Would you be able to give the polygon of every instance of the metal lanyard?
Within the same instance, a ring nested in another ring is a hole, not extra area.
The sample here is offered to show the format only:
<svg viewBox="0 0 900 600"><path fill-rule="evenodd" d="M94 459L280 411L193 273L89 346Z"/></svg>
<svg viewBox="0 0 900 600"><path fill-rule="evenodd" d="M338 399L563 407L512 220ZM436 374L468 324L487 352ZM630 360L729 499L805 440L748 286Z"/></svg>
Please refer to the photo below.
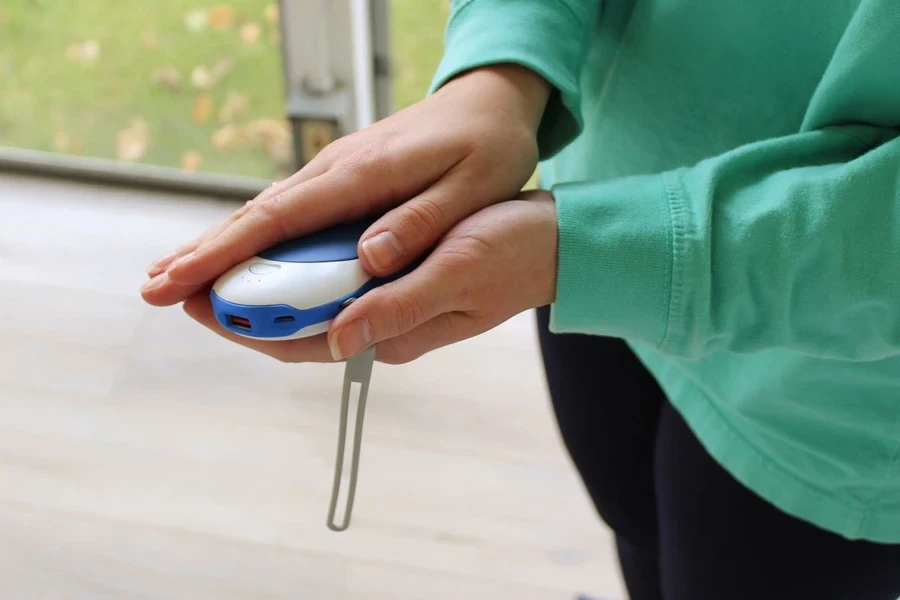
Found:
<svg viewBox="0 0 900 600"><path fill-rule="evenodd" d="M345 366L340 415L338 442L332 492L327 524L330 529L337 532L345 531L349 527L357 484L362 432L367 398L376 350L372 347L346 360ZM342 480L344 462L352 385L359 384L359 390L349 478L349 485L343 519L339 524L335 520Z"/></svg>

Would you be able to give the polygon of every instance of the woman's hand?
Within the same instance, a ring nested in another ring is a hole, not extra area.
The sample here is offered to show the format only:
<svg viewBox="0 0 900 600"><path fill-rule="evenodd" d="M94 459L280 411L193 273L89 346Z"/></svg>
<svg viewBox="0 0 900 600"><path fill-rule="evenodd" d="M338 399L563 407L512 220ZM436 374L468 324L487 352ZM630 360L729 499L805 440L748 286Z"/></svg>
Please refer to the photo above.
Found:
<svg viewBox="0 0 900 600"><path fill-rule="evenodd" d="M465 219L449 232L420 266L404 277L368 292L338 315L327 335L288 341L257 341L232 334L218 326L207 293L195 294L184 303L185 311L199 322L228 339L286 362L324 362L343 359L376 344L376 358L382 362L401 363L410 361L434 349L483 333L522 311L552 303L555 298L557 259L557 227L554 201L549 192L524 193L519 199L493 205Z"/></svg>
<svg viewBox="0 0 900 600"><path fill-rule="evenodd" d="M324 149L314 160L288 179L270 187L227 219L184 247L156 261L147 271L151 279L141 288L144 300L156 306L174 305L202 289L230 267L283 240L309 234L329 226L380 212L389 211L366 232L360 241L360 255L365 270L379 276L389 275L413 262L461 220L487 206L514 197L534 171L538 156L536 133L550 91L547 83L531 71L515 65L500 65L475 69L454 79L430 97L359 132L341 138Z"/></svg>

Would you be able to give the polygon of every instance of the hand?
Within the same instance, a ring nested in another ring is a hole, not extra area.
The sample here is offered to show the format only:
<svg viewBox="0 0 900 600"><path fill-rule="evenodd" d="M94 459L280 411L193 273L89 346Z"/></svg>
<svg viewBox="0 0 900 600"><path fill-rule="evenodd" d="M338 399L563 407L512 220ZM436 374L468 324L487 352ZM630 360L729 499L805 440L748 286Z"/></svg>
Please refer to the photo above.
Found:
<svg viewBox="0 0 900 600"><path fill-rule="evenodd" d="M426 99L359 132L344 137L331 144L295 175L263 192L227 219L184 247L156 261L147 271L151 279L141 288L144 300L161 307L178 303L207 286L226 269L283 240L309 234L329 226L380 212L388 212L361 237L360 254L364 269L373 274L385 277L408 265L438 241L454 224L480 209L515 196L534 171L538 157L536 133L550 91L547 83L531 71L513 64L480 68L459 76Z"/></svg>
<svg viewBox="0 0 900 600"><path fill-rule="evenodd" d="M370 291L341 312L333 322L327 335L287 341L258 341L235 335L218 326L207 293L196 294L185 302L184 309L194 319L228 339L286 362L324 362L343 359L375 344L377 360L393 364L408 362L434 349L483 333L522 311L552 303L555 298L557 259L557 227L554 201L548 191L524 193L519 199L491 206L467 218L452 229L420 266L404 277Z"/></svg>

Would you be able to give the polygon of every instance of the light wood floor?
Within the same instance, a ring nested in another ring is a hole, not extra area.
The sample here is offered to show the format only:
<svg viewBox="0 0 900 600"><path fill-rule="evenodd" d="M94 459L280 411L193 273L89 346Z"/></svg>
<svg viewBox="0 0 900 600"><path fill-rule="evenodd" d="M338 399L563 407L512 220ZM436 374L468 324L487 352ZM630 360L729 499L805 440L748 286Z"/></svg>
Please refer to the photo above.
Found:
<svg viewBox="0 0 900 600"><path fill-rule="evenodd" d="M623 599L609 535L595 517L558 438L546 397L530 315L523 315L490 333L397 368L376 364L364 441L360 486L351 530L337 535L324 525L330 487L341 370L333 365L283 365L227 343L188 320L179 309L152 309L141 303L137 292L147 263L231 211L234 204L0 174L0 599L305 599L496 599L535 600L570 599L581 593Z"/></svg>

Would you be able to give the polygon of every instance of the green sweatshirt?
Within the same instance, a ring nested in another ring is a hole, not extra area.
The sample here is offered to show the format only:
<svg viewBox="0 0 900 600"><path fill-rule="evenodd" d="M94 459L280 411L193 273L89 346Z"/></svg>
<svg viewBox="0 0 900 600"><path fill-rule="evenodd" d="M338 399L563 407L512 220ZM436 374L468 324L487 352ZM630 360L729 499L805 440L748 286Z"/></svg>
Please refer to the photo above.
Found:
<svg viewBox="0 0 900 600"><path fill-rule="evenodd" d="M471 67L502 62L520 63L543 75L555 88L539 132L542 178L557 200L559 232L557 299L552 311L553 331L618 336L628 340L709 452L742 483L789 514L850 538L900 543L900 0L458 0L452 3L445 54L432 87Z"/></svg>

